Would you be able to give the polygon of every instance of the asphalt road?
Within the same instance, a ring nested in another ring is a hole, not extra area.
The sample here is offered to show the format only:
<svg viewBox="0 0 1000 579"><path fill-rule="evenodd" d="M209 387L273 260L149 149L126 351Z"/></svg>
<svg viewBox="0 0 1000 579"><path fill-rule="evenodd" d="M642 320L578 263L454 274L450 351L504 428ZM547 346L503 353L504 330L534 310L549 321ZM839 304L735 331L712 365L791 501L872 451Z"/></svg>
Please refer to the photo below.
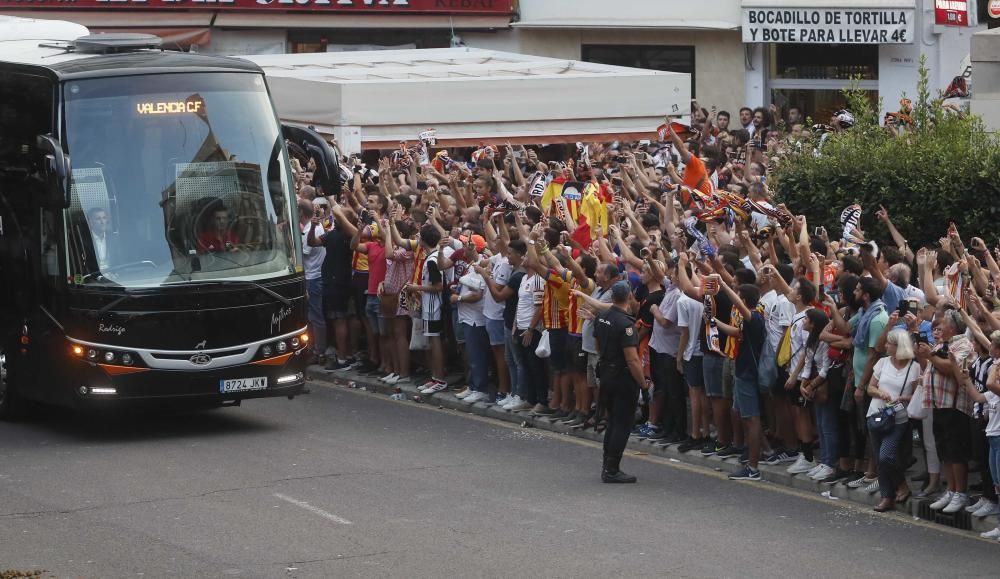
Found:
<svg viewBox="0 0 1000 579"><path fill-rule="evenodd" d="M281 399L247 402L243 407L196 413L110 419L50 413L32 422L0 425L0 571L43 569L58 577L611 577L665 576L708 577L998 576L1000 545L893 516L885 516L765 483L734 483L714 473L646 457L626 457L623 467L640 477L638 485L610 486L599 482L600 449L589 443L371 395L315 385L312 394L292 401Z"/></svg>

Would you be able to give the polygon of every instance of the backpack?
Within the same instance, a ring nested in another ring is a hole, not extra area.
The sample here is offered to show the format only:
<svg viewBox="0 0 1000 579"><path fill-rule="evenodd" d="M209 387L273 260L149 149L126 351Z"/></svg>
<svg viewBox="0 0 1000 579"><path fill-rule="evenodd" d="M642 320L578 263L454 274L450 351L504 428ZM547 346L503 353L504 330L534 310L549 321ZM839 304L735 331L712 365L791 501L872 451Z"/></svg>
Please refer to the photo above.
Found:
<svg viewBox="0 0 1000 579"><path fill-rule="evenodd" d="M785 331L778 345L776 356L777 366L781 368L787 367L790 363L792 355L791 346L791 325Z"/></svg>
<svg viewBox="0 0 1000 579"><path fill-rule="evenodd" d="M795 325L806 316L796 317L785 331L778 345L776 356L777 366L780 368L786 368L790 363L793 356L791 341L791 332Z"/></svg>

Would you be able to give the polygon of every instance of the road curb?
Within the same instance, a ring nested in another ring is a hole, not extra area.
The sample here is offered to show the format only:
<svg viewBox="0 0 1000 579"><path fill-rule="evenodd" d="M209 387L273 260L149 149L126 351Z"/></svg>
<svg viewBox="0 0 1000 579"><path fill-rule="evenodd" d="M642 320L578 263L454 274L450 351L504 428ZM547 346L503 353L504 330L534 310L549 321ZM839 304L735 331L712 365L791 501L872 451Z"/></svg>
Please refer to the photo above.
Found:
<svg viewBox="0 0 1000 579"><path fill-rule="evenodd" d="M393 386L380 382L377 377L348 371L330 372L319 366L309 366L306 379L347 388L359 388L371 392L388 396L398 392L404 394L408 401L421 403L538 429L597 442L603 442L603 435L590 430L572 429L545 417L529 415L527 411L509 412L487 403L469 404L457 398L448 390L430 395L421 395L416 385ZM874 507L880 500L878 493L870 494L861 489L850 489L844 485L819 483L801 475L791 475L786 472L786 465L771 466L761 464L760 469L763 480L770 483L818 494L829 492L831 498ZM704 456L696 451L681 454L674 446L661 447L644 440L629 439L627 449L633 451L729 474L739 469L740 465L737 457L723 459L716 456ZM998 517L991 516L983 518L973 517L964 511L951 515L934 513L924 506L931 500L911 498L903 505L896 506L899 512L927 521L978 533L994 529L998 524Z"/></svg>

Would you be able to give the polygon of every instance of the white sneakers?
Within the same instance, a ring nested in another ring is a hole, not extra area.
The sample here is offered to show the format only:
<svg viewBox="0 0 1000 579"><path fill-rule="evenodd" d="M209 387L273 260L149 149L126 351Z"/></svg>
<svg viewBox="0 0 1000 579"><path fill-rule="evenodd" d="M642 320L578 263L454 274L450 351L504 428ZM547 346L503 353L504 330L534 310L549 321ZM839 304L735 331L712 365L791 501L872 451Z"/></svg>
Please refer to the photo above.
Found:
<svg viewBox="0 0 1000 579"><path fill-rule="evenodd" d="M466 402L473 404L479 402L486 401L489 397L486 393L473 391L462 399Z"/></svg>
<svg viewBox="0 0 1000 579"><path fill-rule="evenodd" d="M968 502L968 496L964 493L953 493L952 498L948 504L940 510L943 513L950 514L955 513L965 507Z"/></svg>
<svg viewBox="0 0 1000 579"><path fill-rule="evenodd" d="M380 381L390 385L394 385L397 384L400 378L398 374L394 373L391 373L378 379L381 380Z"/></svg>
<svg viewBox="0 0 1000 579"><path fill-rule="evenodd" d="M516 395L511 397L511 401L507 404L502 407L505 410L515 412L526 410L532 408L532 405L526 401L525 401Z"/></svg>
<svg viewBox="0 0 1000 579"><path fill-rule="evenodd" d="M512 394L508 393L500 400L495 405L502 408L507 405L512 403L515 397Z"/></svg>
<svg viewBox="0 0 1000 579"><path fill-rule="evenodd" d="M987 539L1000 540L1000 526L989 531L984 532L980 534L981 537Z"/></svg>
<svg viewBox="0 0 1000 579"><path fill-rule="evenodd" d="M949 505L951 501L955 494L951 491L947 491L939 497L937 501L933 502L929 507L930 509L935 510L940 510L944 508Z"/></svg>
<svg viewBox="0 0 1000 579"><path fill-rule="evenodd" d="M972 512L973 516L981 518L993 515L997 515L1000 514L1000 507L997 503L993 503L989 501L985 501L983 505L976 510Z"/></svg>
<svg viewBox="0 0 1000 579"><path fill-rule="evenodd" d="M421 388L420 393L424 395L428 395L443 391L448 387L446 382L433 379L423 385L422 390Z"/></svg>
<svg viewBox="0 0 1000 579"><path fill-rule="evenodd" d="M469 388L467 387L463 390L455 394L455 397L462 400L474 392Z"/></svg>
<svg viewBox="0 0 1000 579"><path fill-rule="evenodd" d="M965 509L967 512L972 513L984 506L984 503L990 502L984 497L980 497L978 501L970 506L966 506Z"/></svg>
<svg viewBox="0 0 1000 579"><path fill-rule="evenodd" d="M806 460L804 456L800 454L797 460L792 465L787 468L787 472L790 474L800 474L809 473L810 471L818 466L813 462Z"/></svg>
<svg viewBox="0 0 1000 579"><path fill-rule="evenodd" d="M819 464L815 469L811 470L809 474L809 478L815 481L821 481L825 479L834 473L835 469L825 464Z"/></svg>

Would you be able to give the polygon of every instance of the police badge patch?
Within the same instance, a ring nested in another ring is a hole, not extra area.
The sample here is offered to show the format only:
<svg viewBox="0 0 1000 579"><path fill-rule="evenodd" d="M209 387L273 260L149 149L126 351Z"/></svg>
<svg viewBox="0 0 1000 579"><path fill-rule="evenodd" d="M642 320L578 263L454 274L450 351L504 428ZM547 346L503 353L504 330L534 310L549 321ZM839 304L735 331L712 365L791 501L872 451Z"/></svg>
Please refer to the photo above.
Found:
<svg viewBox="0 0 1000 579"><path fill-rule="evenodd" d="M626 335L631 337L632 336L634 331L633 326L632 328L631 326L626 328L625 333Z"/></svg>

